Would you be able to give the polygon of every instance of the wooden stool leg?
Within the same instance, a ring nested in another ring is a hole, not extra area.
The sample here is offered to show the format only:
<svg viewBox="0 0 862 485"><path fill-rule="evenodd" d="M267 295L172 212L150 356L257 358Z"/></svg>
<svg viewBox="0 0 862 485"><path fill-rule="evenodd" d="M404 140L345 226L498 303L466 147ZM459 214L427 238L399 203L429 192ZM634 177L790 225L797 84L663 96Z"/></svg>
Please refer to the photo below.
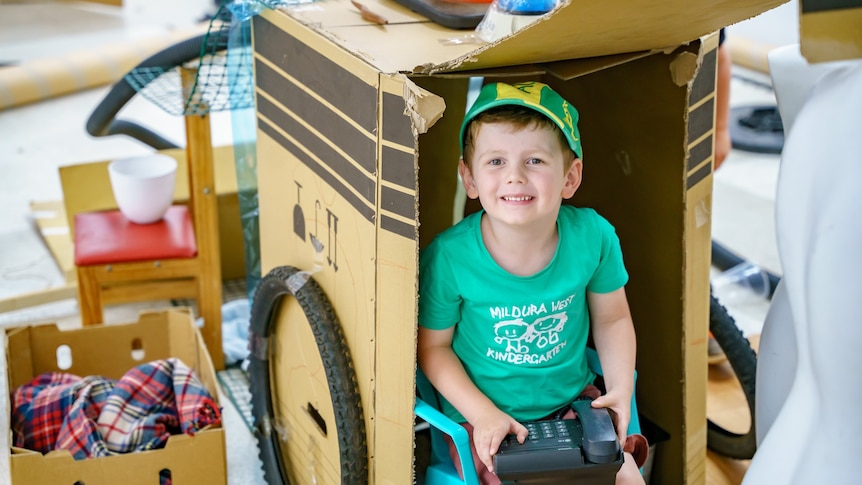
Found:
<svg viewBox="0 0 862 485"><path fill-rule="evenodd" d="M220 370L224 369L224 356L222 336L222 327L221 308L222 296L220 279L214 279L204 271L199 281L199 295L197 302L199 312L204 321L204 325L201 331L215 369Z"/></svg>
<svg viewBox="0 0 862 485"><path fill-rule="evenodd" d="M101 287L95 274L94 268L86 267L77 267L78 293L78 299L82 325L89 325L104 323L102 300L101 295Z"/></svg>
<svg viewBox="0 0 862 485"><path fill-rule="evenodd" d="M184 94L192 105L196 105L205 114L190 114L185 116L187 157L189 173L189 197L193 212L195 231L200 265L198 279L198 310L204 321L202 333L215 368L217 371L224 368L221 313L222 297L217 199L216 195L210 119L200 92L192 92L197 73L195 69L185 68L181 70Z"/></svg>

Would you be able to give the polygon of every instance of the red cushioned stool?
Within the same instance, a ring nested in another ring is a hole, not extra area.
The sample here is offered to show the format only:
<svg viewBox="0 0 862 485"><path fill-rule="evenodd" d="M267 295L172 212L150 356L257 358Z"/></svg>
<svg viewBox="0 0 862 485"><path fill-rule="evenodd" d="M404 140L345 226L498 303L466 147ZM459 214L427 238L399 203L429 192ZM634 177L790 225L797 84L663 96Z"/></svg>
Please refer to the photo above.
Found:
<svg viewBox="0 0 862 485"><path fill-rule="evenodd" d="M194 257L197 253L194 230L188 208L182 205L176 205L169 208L163 220L150 224L137 224L127 220L119 210L75 214L75 265L81 266Z"/></svg>

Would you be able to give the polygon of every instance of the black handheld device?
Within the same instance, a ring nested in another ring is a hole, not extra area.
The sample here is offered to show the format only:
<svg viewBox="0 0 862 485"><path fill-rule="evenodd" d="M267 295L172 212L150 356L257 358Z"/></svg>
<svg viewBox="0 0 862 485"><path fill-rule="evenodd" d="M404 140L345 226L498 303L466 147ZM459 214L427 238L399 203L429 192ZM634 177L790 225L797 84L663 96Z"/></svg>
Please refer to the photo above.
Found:
<svg viewBox="0 0 862 485"><path fill-rule="evenodd" d="M577 400L571 406L577 413L577 419L557 419L522 423L530 433L523 444L518 443L516 434L507 436L501 444L498 453L493 457L495 472L504 484L528 484L533 485L559 483L576 480L578 484L598 485L613 484L623 459L620 445L608 410L603 408L591 408L591 400Z"/></svg>

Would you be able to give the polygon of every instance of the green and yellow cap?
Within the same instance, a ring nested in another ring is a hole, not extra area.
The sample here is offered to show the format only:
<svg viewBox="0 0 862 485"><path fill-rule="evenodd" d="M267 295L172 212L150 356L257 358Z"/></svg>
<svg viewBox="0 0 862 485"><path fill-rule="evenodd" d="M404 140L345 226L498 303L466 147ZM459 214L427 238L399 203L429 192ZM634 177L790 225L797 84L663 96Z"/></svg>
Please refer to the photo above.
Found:
<svg viewBox="0 0 862 485"><path fill-rule="evenodd" d="M579 131L577 126L578 118L578 111L555 91L543 83L530 81L511 84L497 83L485 85L481 90L478 97L465 116L460 130L460 143L463 150L464 137L468 123L479 114L492 108L507 105L518 105L533 109L543 114L553 121L562 131L569 143L570 147L578 158L583 158Z"/></svg>

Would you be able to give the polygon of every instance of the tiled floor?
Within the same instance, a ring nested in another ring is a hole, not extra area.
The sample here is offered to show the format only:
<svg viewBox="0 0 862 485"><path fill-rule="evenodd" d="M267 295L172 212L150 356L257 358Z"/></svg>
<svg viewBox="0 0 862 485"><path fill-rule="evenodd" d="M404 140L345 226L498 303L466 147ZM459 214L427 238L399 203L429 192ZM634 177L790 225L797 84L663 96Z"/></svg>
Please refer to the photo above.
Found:
<svg viewBox="0 0 862 485"><path fill-rule="evenodd" d="M63 165L151 152L148 147L122 136L94 139L83 130L86 118L109 88L97 87L58 98L0 111L0 238L0 299L61 285L65 282L39 235L29 207L30 201L62 200L57 168ZM123 9L75 2L0 3L0 64L26 63L39 58L72 56L84 50L98 51L106 46L127 45L132 48L138 40L187 28L213 8L211 1L125 0ZM779 159L774 155L758 155L735 150L714 177L713 231L715 239L776 273L781 273L774 240L773 203ZM227 433L229 480L231 484L263 484L256 455L256 444L235 407L223 398ZM0 315L0 326L29 322L57 321L68 326L79 324L75 299L71 299ZM184 143L182 119L169 115L140 98L125 108L123 116L158 128L159 132L180 144ZM774 103L767 77L735 68L731 104ZM765 301L748 300L733 306L740 324L748 334L758 334L767 306ZM215 146L231 143L229 115L217 112L213 117L213 137ZM139 307L125 306L112 309L106 318L111 321L131 321ZM777 21L773 43L794 42L784 34L796 25ZM751 28L753 20L730 28L730 34L749 35L750 31L763 35L763 27ZM5 483L8 461L0 454L0 483ZM0 450L8 450L6 432L0 433ZM5 414L0 419L0 429L8 429ZM0 373L6 363L0 358ZM0 81L0 102L4 95ZM0 404L7 393L0 393Z"/></svg>

